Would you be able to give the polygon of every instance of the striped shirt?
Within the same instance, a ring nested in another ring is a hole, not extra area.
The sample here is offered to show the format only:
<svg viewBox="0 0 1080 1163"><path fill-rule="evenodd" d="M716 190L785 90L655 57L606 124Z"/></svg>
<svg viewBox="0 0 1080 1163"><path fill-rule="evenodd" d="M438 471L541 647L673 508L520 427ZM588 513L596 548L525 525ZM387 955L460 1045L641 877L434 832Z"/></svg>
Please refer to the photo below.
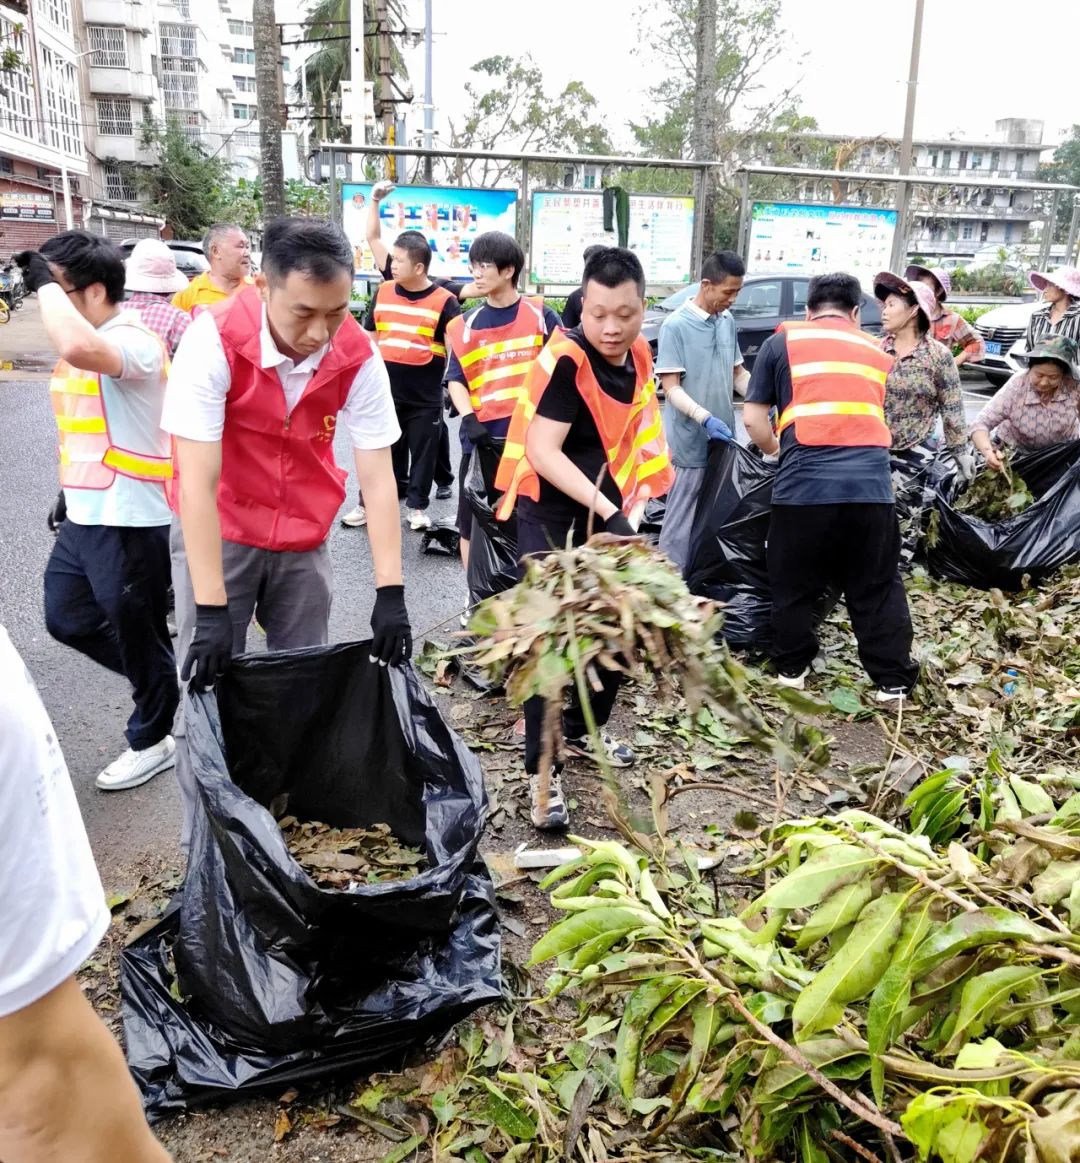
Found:
<svg viewBox="0 0 1080 1163"><path fill-rule="evenodd" d="M1041 340L1051 335L1064 335L1080 345L1080 299L1071 303L1064 315L1056 324L1051 324L1050 315L1052 305L1047 303L1038 308L1030 318L1026 336L1026 348L1030 351Z"/></svg>
<svg viewBox="0 0 1080 1163"><path fill-rule="evenodd" d="M959 345L970 361L977 361L983 359L986 353L983 339L975 329L959 314L945 310L932 322L932 337L953 352Z"/></svg>

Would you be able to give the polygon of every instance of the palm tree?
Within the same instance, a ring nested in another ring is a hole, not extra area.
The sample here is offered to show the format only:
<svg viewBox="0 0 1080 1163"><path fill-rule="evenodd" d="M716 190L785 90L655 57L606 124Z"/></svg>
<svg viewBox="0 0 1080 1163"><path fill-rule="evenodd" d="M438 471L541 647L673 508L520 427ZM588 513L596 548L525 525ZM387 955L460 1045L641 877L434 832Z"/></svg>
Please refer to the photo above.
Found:
<svg viewBox="0 0 1080 1163"><path fill-rule="evenodd" d="M281 137L282 127L281 52L276 21L274 0L253 0L254 47L256 58L256 86L260 141L260 167L264 221L286 215Z"/></svg>
<svg viewBox="0 0 1080 1163"><path fill-rule="evenodd" d="M303 97L305 88L315 112L315 120L321 123L323 140L340 140L345 135L337 102L341 82L350 76L350 46L348 36L351 0L316 0L306 17L304 31L305 40L323 42L304 64L304 79L294 84L295 97ZM376 37L367 36L364 45L365 75L369 80L376 76L378 64L378 46ZM405 25L405 0L387 0L388 19L395 26ZM395 75L404 79L407 75L399 49L394 42L391 59ZM366 24L372 29L376 22L376 0L363 0Z"/></svg>

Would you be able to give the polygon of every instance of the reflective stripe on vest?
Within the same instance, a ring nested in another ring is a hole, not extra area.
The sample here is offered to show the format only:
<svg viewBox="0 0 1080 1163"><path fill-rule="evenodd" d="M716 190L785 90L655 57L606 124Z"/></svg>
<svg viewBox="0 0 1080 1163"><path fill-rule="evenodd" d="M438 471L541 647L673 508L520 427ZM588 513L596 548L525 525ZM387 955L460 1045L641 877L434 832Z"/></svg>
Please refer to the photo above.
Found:
<svg viewBox="0 0 1080 1163"><path fill-rule="evenodd" d="M523 390L527 373L547 337L543 309L543 298L522 298L513 324L473 331L470 324L482 307L451 321L447 328L447 341L458 360L465 378L473 411L483 423L511 416Z"/></svg>
<svg viewBox="0 0 1080 1163"><path fill-rule="evenodd" d="M163 483L172 477L172 457L160 457L117 447L112 443L99 374L86 372L72 367L66 360L60 360L54 369L50 384L50 398L59 435L58 447L61 486L101 491L110 488L118 475L149 483ZM154 334L140 324L133 322L129 326ZM167 376L168 362L165 357L161 376Z"/></svg>
<svg viewBox="0 0 1080 1163"><path fill-rule="evenodd" d="M434 340L439 320L446 303L453 296L444 288L432 285L429 295L420 300L405 300L392 282L384 282L378 289L373 313L378 346L386 362L418 366L427 365L434 358L445 358L446 346Z"/></svg>
<svg viewBox="0 0 1080 1163"><path fill-rule="evenodd" d="M814 446L889 447L892 438L884 418L885 381L893 360L857 327L830 320L783 323L779 329L784 334L792 384L792 401L779 417L779 432L793 425L798 444Z"/></svg>
<svg viewBox="0 0 1080 1163"><path fill-rule="evenodd" d="M622 495L624 511L630 512L638 501L666 494L675 476L669 460L652 371L652 360L648 342L639 337L630 349L637 378L632 402L624 405L608 396L600 386L583 347L560 333L551 339L528 373L523 397L514 412L496 478L496 487L504 492L496 514L501 521L509 518L518 495L539 498L539 478L528 462L525 445L526 432L560 358L567 356L576 362L576 386L594 421L603 443L609 470Z"/></svg>

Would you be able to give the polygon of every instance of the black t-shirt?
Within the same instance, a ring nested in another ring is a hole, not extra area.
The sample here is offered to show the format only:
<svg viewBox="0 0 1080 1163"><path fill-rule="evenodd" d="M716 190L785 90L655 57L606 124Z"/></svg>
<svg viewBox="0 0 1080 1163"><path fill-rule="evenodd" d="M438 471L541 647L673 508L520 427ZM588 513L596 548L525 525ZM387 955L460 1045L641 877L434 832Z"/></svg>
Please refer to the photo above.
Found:
<svg viewBox="0 0 1080 1163"><path fill-rule="evenodd" d="M781 456L773 491L773 503L783 505L806 505L852 503L893 503L889 449L878 447L817 446L800 445L795 438L794 425L789 425L780 436ZM793 392L784 334L775 334L767 339L756 356L750 384L745 398L747 402L775 406L781 414L791 402Z"/></svg>
<svg viewBox="0 0 1080 1163"><path fill-rule="evenodd" d="M607 455L596 424L576 385L577 366L568 355L558 360L537 408L537 415L570 425L562 450L590 481L596 481L603 468L604 473L600 488L604 496L621 508L622 495L607 469ZM616 367L607 361L585 338L579 327L565 334L585 351L601 390L620 403L629 405L633 400L636 382L635 366L629 354L624 365ZM540 477L539 499L531 508L532 515L542 522L546 519L587 523L589 510ZM594 527L598 527L600 518L594 518Z"/></svg>
<svg viewBox="0 0 1080 1163"><path fill-rule="evenodd" d="M395 403L403 406L440 408L442 404L442 383L446 362L444 357L436 355L425 365L412 365L386 360L392 395ZM449 321L461 313L460 304L451 289L451 297L445 302L435 329L434 342L445 345L445 330ZM433 281L433 285L420 291L408 291L393 283L396 295L411 303L420 302L431 295L439 286ZM372 296L364 326L369 331L375 332L374 315L376 296Z"/></svg>
<svg viewBox="0 0 1080 1163"><path fill-rule="evenodd" d="M567 296L562 314L562 325L568 330L579 327L582 317L583 295L581 287L573 291Z"/></svg>

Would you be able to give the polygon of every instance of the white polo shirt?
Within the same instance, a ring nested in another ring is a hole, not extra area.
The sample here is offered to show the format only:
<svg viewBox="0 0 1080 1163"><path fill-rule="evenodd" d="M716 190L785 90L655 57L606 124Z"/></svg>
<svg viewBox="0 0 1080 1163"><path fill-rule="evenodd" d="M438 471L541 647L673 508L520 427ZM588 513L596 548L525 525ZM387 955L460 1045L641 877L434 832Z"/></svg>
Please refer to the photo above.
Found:
<svg viewBox="0 0 1080 1163"><path fill-rule="evenodd" d="M209 311L197 315L181 341L172 364L161 422L165 431L179 438L212 443L221 440L224 427L226 400L231 381L228 363L214 317ZM391 446L401 435L393 403L387 371L380 353L375 348L371 357L358 370L340 414L356 450L372 450ZM265 370L276 369L284 395L287 415L292 412L331 347L330 343L297 363L279 351L270 334L264 305L262 312L260 365Z"/></svg>

